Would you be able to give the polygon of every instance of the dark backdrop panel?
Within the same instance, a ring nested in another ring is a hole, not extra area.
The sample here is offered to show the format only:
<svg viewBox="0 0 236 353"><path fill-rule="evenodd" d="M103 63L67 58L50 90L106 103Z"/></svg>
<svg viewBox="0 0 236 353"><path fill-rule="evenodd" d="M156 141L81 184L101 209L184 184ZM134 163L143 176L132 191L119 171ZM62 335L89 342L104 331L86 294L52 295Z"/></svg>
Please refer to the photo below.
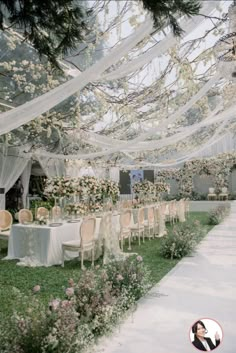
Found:
<svg viewBox="0 0 236 353"><path fill-rule="evenodd" d="M120 171L120 193L123 194L131 194L130 176L130 171Z"/></svg>
<svg viewBox="0 0 236 353"><path fill-rule="evenodd" d="M147 180L153 183L154 183L154 170L144 170L144 180Z"/></svg>
<svg viewBox="0 0 236 353"><path fill-rule="evenodd" d="M120 193L123 194L131 194L131 184L130 175L130 171L120 171ZM144 179L154 182L154 170L144 170Z"/></svg>

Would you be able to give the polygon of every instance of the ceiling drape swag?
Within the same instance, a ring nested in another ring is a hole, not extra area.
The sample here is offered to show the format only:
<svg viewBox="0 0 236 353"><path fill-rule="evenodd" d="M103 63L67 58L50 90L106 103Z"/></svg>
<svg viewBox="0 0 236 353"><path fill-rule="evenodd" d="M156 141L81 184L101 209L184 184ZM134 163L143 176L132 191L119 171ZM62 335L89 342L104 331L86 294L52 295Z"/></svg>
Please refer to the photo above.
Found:
<svg viewBox="0 0 236 353"><path fill-rule="evenodd" d="M147 52L138 56L138 58L134 59L129 62L122 65L117 69L107 74L103 74L100 81L107 80L113 80L122 78L138 70L151 61L165 53L166 51L172 47L180 40L171 33L158 43L151 49ZM181 28L185 31L184 35L187 36L191 32L206 19L202 16L195 16L192 18L184 18L179 21ZM216 1L204 1L203 6L201 9L201 14L208 15L215 10L216 6Z"/></svg>
<svg viewBox="0 0 236 353"><path fill-rule="evenodd" d="M7 112L0 114L0 134L4 134L13 130L29 122L57 105L83 88L89 83L97 80L101 73L117 62L133 48L133 47L153 31L152 19L148 17L132 34L122 41L122 43L111 50L109 54L108 54L96 63L83 72L77 77L34 99L22 105Z"/></svg>
<svg viewBox="0 0 236 353"><path fill-rule="evenodd" d="M204 126L206 126L216 122L218 118L216 118L217 113L223 108L221 102L208 116L204 121L194 124L190 126L179 128L174 131L176 132L173 136L163 138L159 140L146 142L141 142L129 147L128 152L137 152L156 149L156 148L160 148L172 144L177 143L177 142L186 138ZM113 145L120 146L126 141L113 139L105 136L100 136L90 131L86 137L87 143L91 143L91 145L99 146L105 150Z"/></svg>
<svg viewBox="0 0 236 353"><path fill-rule="evenodd" d="M125 151L125 152L129 151L129 147L130 147L144 138L144 137L140 138L134 139L126 143L124 143L118 147L110 148L101 152L87 153L78 154L74 155L73 154L67 155L67 158L72 159L90 159L100 157L111 154L117 152ZM195 125L195 128L198 124L198 128L211 125L221 121L226 117L229 119L233 118L235 113L235 104L229 108L222 113L212 117L211 119L206 119L202 122ZM208 84L206 88L199 90L202 91L197 93L195 98L190 101L192 101L192 105L186 104L186 108L182 107L175 113L178 118L183 114L184 110L188 110L191 106L206 93L206 91L210 89L211 85L212 84ZM48 156L52 158L54 157L63 159L65 156L61 154L56 155L45 151L39 150L36 154ZM160 147L160 144L158 147L158 140L154 148ZM217 80L218 75L216 74L214 81ZM173 123L172 119L173 115L171 115L170 120ZM153 135L155 129L152 129L152 133ZM150 133L149 131L146 135L146 138ZM163 143L161 147L163 147L164 141L162 141ZM212 78L211 83L213 82ZM161 132L161 126L160 129Z"/></svg>

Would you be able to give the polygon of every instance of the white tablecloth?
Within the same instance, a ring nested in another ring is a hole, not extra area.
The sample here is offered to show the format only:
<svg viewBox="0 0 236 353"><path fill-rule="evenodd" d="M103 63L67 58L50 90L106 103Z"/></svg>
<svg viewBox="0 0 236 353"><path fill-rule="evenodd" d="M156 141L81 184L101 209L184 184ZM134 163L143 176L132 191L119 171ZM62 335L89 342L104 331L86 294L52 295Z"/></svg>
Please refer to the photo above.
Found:
<svg viewBox="0 0 236 353"><path fill-rule="evenodd" d="M56 227L52 227L44 225L27 225L17 224L12 226L8 246L8 256L4 259L20 259L20 264L27 266L47 266L56 265L61 263L62 249L62 243L67 241L80 239L80 229L81 221L77 223L63 223L63 225ZM99 233L101 218L97 218L96 224L95 239L98 239ZM70 252L71 253L66 255L70 258L73 256L78 256L78 254Z"/></svg>

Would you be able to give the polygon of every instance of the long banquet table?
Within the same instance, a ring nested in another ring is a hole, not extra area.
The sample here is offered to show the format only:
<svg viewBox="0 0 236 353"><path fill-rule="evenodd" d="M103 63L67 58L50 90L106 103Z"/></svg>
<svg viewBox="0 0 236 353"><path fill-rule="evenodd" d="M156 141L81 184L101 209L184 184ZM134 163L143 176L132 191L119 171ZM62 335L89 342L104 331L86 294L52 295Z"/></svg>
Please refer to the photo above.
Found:
<svg viewBox="0 0 236 353"><path fill-rule="evenodd" d="M23 266L29 266L33 267L38 266L49 266L61 264L62 256L62 243L73 240L80 240L80 227L83 219L75 223L63 222L61 226L54 227L47 225L43 225L31 224L27 225L19 224L14 224L11 229L8 246L8 254L5 260L17 259L21 260L16 264ZM99 256L103 253L103 262L106 263L109 261L109 257L112 256L119 258L123 256L119 246L119 235L120 231L119 214L115 213L111 215L111 224L106 224L103 220L104 214L96 217L95 242L95 256ZM77 252L66 251L65 260L68 260L78 256Z"/></svg>
<svg viewBox="0 0 236 353"><path fill-rule="evenodd" d="M18 259L21 261L17 264L24 266L49 266L61 264L62 252L62 243L67 241L76 240L80 240L80 227L82 220L75 223L64 222L63 224L57 227L53 227L48 225L43 225L31 224L27 225L19 224L14 224L11 229L8 246L8 256L4 259ZM124 256L119 247L119 235L120 231L119 216L118 212L112 215L112 220L109 226L104 224L103 219L104 214L100 217L96 216L96 221L95 240L97 243L95 250L98 256L101 255L101 248L104 242L104 255L103 260L105 264L108 260L109 256L120 257ZM162 214L161 208L159 208L159 227L158 236L162 236L166 234L165 219ZM185 217L184 206L183 202L177 202L177 212L180 222L185 222ZM66 256L65 259L71 259L79 255L75 252L66 252ZM131 224L137 217L137 213L138 209L132 209L132 219ZM157 204L147 205L146 208L156 206Z"/></svg>

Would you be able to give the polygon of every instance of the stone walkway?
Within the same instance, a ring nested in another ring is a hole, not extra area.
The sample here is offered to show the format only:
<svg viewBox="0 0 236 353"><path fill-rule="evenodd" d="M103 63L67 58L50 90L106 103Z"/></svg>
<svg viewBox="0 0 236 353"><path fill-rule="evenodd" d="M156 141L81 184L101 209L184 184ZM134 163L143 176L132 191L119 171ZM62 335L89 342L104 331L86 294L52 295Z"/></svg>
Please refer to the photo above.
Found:
<svg viewBox="0 0 236 353"><path fill-rule="evenodd" d="M127 319L113 335L102 340L94 350L98 353L186 353L197 352L190 342L189 335L190 328L195 321L201 318L213 318L219 322L223 330L224 335L222 344L217 348L217 352L236 353L235 343L236 331L236 202L232 202L231 215L221 224L213 228L198 246L196 251L191 257L187 257L180 261L176 267L171 271L151 290L147 296L140 301L137 309L133 315Z"/></svg>

